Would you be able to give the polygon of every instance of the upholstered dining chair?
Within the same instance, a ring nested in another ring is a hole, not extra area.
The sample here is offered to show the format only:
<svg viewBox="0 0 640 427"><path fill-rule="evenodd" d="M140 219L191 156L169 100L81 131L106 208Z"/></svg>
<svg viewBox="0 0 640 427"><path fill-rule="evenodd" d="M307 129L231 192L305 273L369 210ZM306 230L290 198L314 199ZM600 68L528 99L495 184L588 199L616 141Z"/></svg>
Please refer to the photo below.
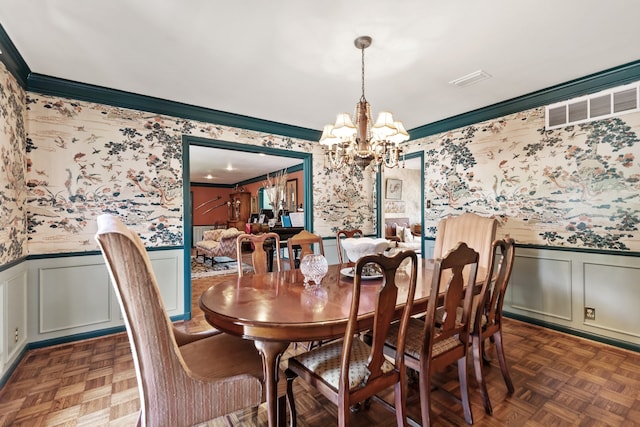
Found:
<svg viewBox="0 0 640 427"><path fill-rule="evenodd" d="M350 311L344 339L328 343L302 354L290 358L285 373L287 377L287 397L292 418L294 420L295 408L293 392L293 381L298 376L317 388L317 390L338 406L338 425L342 427L350 425L350 407L376 395L394 385L396 422L398 426L406 426L406 392L407 386L403 352L406 328L410 318L415 293L417 273L417 257L414 251L403 251L390 258L382 254L364 256L356 262ZM368 263L375 263L381 268L384 278L376 297L372 333L372 345L367 344L359 338L358 313L359 309L363 269ZM387 359L383 352L385 338L393 319L399 291L396 281L396 274L401 263L410 258L409 280L406 303L403 308L398 330L398 356L392 360Z"/></svg>
<svg viewBox="0 0 640 427"><path fill-rule="evenodd" d="M344 230L339 230L336 234L336 242L338 259L338 263L341 264L344 262L343 251L344 251L341 245L341 239L344 238L363 237L364 235L361 229L354 229L348 230Z"/></svg>
<svg viewBox="0 0 640 427"><path fill-rule="evenodd" d="M243 243L247 242L251 243L252 249L252 264L254 273L264 273L268 272L268 253L264 250L265 242L271 238L273 241L273 271L281 271L280 240L278 233L269 232L271 233L253 234L242 234L238 236L236 243L238 266L238 275L243 277L242 248Z"/></svg>
<svg viewBox="0 0 640 427"><path fill-rule="evenodd" d="M488 338L493 338L500 368L509 393L511 394L515 391L512 379L509 373L503 346L502 331L502 307L506 291L510 278L515 258L515 242L511 237L499 240L495 240L492 245L492 262L480 294L481 299L472 314L471 341L475 375L480 389L484 404L486 413L492 414L492 408L482 369L483 362L488 363L485 357L484 345Z"/></svg>
<svg viewBox="0 0 640 427"><path fill-rule="evenodd" d="M302 230L302 231L289 238L287 241L288 250L291 270L298 268L300 260L306 255L315 253L313 247L314 243L318 245L318 253L324 255L324 251L323 242L321 237L306 230ZM299 247L299 256L296 257L297 249Z"/></svg>
<svg viewBox="0 0 640 427"><path fill-rule="evenodd" d="M136 233L128 229L117 217L105 214L98 217L98 231L95 237L103 254L124 319L133 357L140 398L140 410L137 426L191 426L245 408L256 407L264 400L263 385L263 370L261 357L251 341L220 332L196 336L178 331L172 324L166 312L152 267L143 243ZM285 399L279 400L279 409L284 410Z"/></svg>
<svg viewBox="0 0 640 427"><path fill-rule="evenodd" d="M430 407L431 379L432 374L443 370L453 363L457 362L460 393L460 397L466 422L472 425L473 419L469 396L467 362L472 305L478 266L479 254L464 243L459 243L456 247L447 253L444 258L439 258L435 262L427 311L424 319L411 318L406 332L405 357L406 366L419 372L419 384L422 422L422 426L430 426L432 419ZM391 326L385 345L385 353L395 358L401 350L402 327L397 323ZM439 298L443 302L444 320L441 325L437 325L435 316ZM462 315L458 318L457 314L459 306L463 307ZM444 295L440 298L434 297L440 294Z"/></svg>
<svg viewBox="0 0 640 427"><path fill-rule="evenodd" d="M495 239L498 221L494 218L485 217L472 213L468 212L457 216L451 216L444 218L439 222L436 235L433 256L434 259L443 257L447 252L455 247L459 242L463 241L471 248L479 253L479 267L484 268L488 268L490 262L492 241Z"/></svg>

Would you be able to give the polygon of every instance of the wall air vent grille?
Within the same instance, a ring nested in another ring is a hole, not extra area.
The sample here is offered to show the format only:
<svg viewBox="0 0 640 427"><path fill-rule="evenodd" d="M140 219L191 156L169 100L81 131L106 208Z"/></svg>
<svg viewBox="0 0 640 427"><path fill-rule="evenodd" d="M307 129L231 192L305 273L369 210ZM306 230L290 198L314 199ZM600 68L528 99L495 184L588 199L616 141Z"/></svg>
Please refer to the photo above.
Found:
<svg viewBox="0 0 640 427"><path fill-rule="evenodd" d="M585 96L549 105L546 108L546 129L554 129L576 124L617 116L628 113L640 111L640 81L632 84L626 85Z"/></svg>

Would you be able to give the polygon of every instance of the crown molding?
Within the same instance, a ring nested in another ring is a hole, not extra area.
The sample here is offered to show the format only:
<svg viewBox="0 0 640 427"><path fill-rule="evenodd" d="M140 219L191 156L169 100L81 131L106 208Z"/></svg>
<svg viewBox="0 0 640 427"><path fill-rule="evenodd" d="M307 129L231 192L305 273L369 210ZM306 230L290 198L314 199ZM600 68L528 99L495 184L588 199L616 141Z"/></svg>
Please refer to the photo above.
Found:
<svg viewBox="0 0 640 427"><path fill-rule="evenodd" d="M27 89L27 80L28 76L31 72L28 66L3 28L0 24L0 49L2 53L0 55L0 61L5 64L7 69L24 89Z"/></svg>
<svg viewBox="0 0 640 427"><path fill-rule="evenodd" d="M417 139L463 127L515 113L593 93L610 88L634 82L640 80L640 60L639 60L554 86L528 94L438 121L409 130L412 141Z"/></svg>
<svg viewBox="0 0 640 427"><path fill-rule="evenodd" d="M81 100L114 106L210 123L313 141L319 140L321 131L191 105L133 93L51 77L32 72L0 24L0 59L25 90L43 94ZM640 80L640 60L616 67L544 89L408 130L414 140L549 104L585 95Z"/></svg>
<svg viewBox="0 0 640 427"><path fill-rule="evenodd" d="M27 90L46 95L57 96L148 112L244 129L313 141L320 138L321 132L316 130L225 112L138 94L46 76L36 73L30 73L27 80Z"/></svg>

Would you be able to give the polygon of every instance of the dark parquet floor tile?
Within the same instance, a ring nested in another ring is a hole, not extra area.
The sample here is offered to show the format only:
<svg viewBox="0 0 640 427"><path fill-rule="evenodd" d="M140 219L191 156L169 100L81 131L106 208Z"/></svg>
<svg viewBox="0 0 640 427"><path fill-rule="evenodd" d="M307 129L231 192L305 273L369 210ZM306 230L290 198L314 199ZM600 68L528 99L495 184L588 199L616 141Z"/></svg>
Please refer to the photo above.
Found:
<svg viewBox="0 0 640 427"><path fill-rule="evenodd" d="M470 384L474 426L627 426L640 425L640 354L506 318L504 328L505 349L516 391L512 396L508 394L491 344L486 347L493 362L484 369L494 410L493 416L485 415L471 366ZM137 419L139 400L134 368L126 334L121 333L89 340L29 351L0 393L0 426L134 426ZM294 386L298 411L298 425L302 427L320 427L336 425L336 407L303 381L296 381ZM456 367L452 368L434 377L439 389L432 392L435 423L439 426L457 426L465 424L461 407L443 390L459 396ZM352 414L352 425L356 427L395 426L395 417L375 401L371 407ZM258 411L242 411L210 421L206 426L266 426L266 408L262 404ZM193 319L178 326L189 332L209 329L196 302L205 285L194 279L193 284ZM412 418L419 420L420 412L417 385L411 385L407 411ZM284 358L303 349L292 346ZM382 397L393 402L391 390Z"/></svg>

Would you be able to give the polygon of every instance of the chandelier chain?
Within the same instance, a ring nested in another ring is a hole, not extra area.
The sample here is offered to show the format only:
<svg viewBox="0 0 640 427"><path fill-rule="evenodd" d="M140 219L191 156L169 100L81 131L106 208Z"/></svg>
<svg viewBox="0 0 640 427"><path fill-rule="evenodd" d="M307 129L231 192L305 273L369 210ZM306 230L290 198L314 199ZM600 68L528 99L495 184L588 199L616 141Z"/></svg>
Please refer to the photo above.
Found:
<svg viewBox="0 0 640 427"><path fill-rule="evenodd" d="M365 94L365 70L364 53L365 47L362 47L361 50L361 91L362 89L361 101L366 101Z"/></svg>

